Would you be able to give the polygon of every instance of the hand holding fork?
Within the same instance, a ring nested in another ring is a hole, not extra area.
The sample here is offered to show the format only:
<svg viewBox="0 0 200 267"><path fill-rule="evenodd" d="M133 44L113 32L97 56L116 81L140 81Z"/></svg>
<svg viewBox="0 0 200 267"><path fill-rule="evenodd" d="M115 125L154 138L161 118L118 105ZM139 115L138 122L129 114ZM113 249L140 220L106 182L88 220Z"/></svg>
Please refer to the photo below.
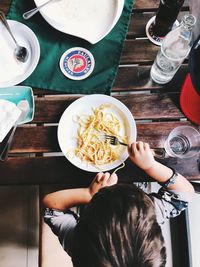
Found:
<svg viewBox="0 0 200 267"><path fill-rule="evenodd" d="M122 142L115 136L105 134L104 136L105 140L108 140L109 141L111 145L119 145L128 146L128 144ZM158 158L164 158L166 157L166 153L164 149L160 148L151 148L151 150L154 156Z"/></svg>

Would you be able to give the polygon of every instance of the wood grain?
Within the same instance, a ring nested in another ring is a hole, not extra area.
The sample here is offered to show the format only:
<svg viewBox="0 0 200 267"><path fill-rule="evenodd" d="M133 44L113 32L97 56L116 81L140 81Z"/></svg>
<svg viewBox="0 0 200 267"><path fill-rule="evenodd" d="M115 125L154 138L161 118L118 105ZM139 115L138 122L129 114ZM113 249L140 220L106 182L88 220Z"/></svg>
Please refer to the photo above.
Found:
<svg viewBox="0 0 200 267"><path fill-rule="evenodd" d="M159 91L164 93L169 92L179 92L182 86L186 76L188 72L188 64L183 64L178 71L170 83L163 85L158 84L152 81L150 77L150 70L151 66L147 65L137 65L121 66L119 67L117 76L112 89L112 93L118 92L124 92L139 91L144 90ZM39 96L48 95L62 95L63 93L58 91L46 90L38 89L34 88L34 94Z"/></svg>
<svg viewBox="0 0 200 267"><path fill-rule="evenodd" d="M147 23L151 17L155 16L156 12L148 12L143 13L135 12L133 11L132 17L130 22L128 31L127 36L128 39L132 39L137 38L146 37L146 35L145 28ZM184 15L190 13L187 11L181 11L179 14L177 19L180 21ZM148 2L147 0L146 2Z"/></svg>
<svg viewBox="0 0 200 267"><path fill-rule="evenodd" d="M147 39L137 39L132 40L127 40L124 42L124 46L120 62L120 64L139 64L143 63L144 64L148 64L146 63L152 64L159 49L159 47L153 44Z"/></svg>
<svg viewBox="0 0 200 267"><path fill-rule="evenodd" d="M24 157L16 158L9 158L7 162L0 165L0 172L1 174L0 185L13 184L18 184L16 185L25 184L59 184L63 183L67 187L87 186L91 181L94 178L95 174L86 172L81 170L74 166L64 157L59 157L42 157L30 158ZM200 179L199 170L199 164L195 158L185 159L169 158L162 161L165 165L173 167L179 172L180 172L188 179ZM129 183L135 181L149 181L149 179L142 171L137 168L127 159L125 168L124 168L118 172L119 182Z"/></svg>
<svg viewBox="0 0 200 267"><path fill-rule="evenodd" d="M180 90L182 86L185 79L186 75L188 72L188 65L186 65L188 64L182 65L170 83L164 85L160 85L152 81L150 77L150 70L151 66L140 66L136 65L126 66L122 66L120 67L113 87L112 92L126 91L143 90L154 90L152 91L159 90L163 92L163 93L170 92L180 92Z"/></svg>
<svg viewBox="0 0 200 267"><path fill-rule="evenodd" d="M134 9L138 11L145 11L154 10L158 8L159 4L160 1L158 0L135 0L134 3ZM185 7L182 9L187 9L188 7L188 0L186 0L184 3L183 7Z"/></svg>
<svg viewBox="0 0 200 267"><path fill-rule="evenodd" d="M10 153L40 153L61 152L57 139L57 126L32 126L28 127L18 127L15 134L12 146L11 147ZM151 147L155 147L162 148L164 147L164 143L168 135L173 128L184 125L191 125L191 122L178 121L174 122L137 122L137 139L149 143Z"/></svg>
<svg viewBox="0 0 200 267"><path fill-rule="evenodd" d="M180 110L179 105L179 96L177 93L161 94L147 94L144 93L142 94L116 95L115 97L127 106L133 115L135 119L177 119L184 118L184 116ZM48 97L35 99L35 114L34 118L33 123L58 123L61 116L65 109L75 100L80 96L64 96Z"/></svg>

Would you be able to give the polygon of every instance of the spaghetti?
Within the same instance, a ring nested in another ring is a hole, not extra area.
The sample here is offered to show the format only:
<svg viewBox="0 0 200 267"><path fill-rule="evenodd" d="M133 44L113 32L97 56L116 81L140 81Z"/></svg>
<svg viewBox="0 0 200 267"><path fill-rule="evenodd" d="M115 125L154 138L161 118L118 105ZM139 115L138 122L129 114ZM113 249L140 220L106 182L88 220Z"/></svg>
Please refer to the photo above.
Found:
<svg viewBox="0 0 200 267"><path fill-rule="evenodd" d="M120 165L122 166L120 166L114 170L112 174L116 174L117 171L125 167L125 163L124 162Z"/></svg>
<svg viewBox="0 0 200 267"><path fill-rule="evenodd" d="M113 113L109 111L110 105L108 104L103 104L93 110L93 115L87 115L79 116L77 120L79 127L77 133L77 147L75 150L75 155L85 162L91 163L100 168L101 165L107 164L119 159L121 152L122 147L118 146L112 146L109 141L104 139L105 134L117 136L121 140L125 142L127 138L122 136L122 132L123 126L119 119Z"/></svg>

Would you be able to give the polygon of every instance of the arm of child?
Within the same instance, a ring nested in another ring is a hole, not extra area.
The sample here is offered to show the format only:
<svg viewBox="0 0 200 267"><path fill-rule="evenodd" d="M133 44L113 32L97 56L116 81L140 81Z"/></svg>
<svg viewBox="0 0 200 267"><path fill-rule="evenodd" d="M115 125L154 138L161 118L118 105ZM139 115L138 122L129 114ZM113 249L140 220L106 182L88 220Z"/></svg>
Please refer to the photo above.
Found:
<svg viewBox="0 0 200 267"><path fill-rule="evenodd" d="M140 141L131 144L128 149L130 158L134 164L135 164L142 169L151 177L155 180L160 183L165 183L173 174L173 173L172 169L156 161L149 146L149 144ZM178 175L176 179L174 184L170 185L169 185L168 189L171 190L176 190L185 193L193 195L194 193L194 189L190 182L180 174L178 172Z"/></svg>
<svg viewBox="0 0 200 267"><path fill-rule="evenodd" d="M95 193L96 193L102 188L106 186L110 186L116 184L118 179L117 175L115 174L110 175L109 173L98 173L88 188L82 188L68 189L57 191L46 195L43 199L43 205L48 208L59 210L63 211L71 207L77 206L78 205L85 204L89 203Z"/></svg>

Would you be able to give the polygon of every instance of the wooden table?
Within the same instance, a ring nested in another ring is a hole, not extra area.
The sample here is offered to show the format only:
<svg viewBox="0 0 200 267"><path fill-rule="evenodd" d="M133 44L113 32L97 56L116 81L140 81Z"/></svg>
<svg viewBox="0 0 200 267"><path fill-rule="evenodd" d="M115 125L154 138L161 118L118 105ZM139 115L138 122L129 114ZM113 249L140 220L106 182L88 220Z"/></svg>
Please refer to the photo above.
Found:
<svg viewBox="0 0 200 267"><path fill-rule="evenodd" d="M159 48L151 43L146 37L145 32L145 26L150 17L154 15L159 3L159 0L135 0L132 18L124 47L116 80L112 91L112 95L124 103L131 111L136 121L137 125L138 135L137 140L141 140L147 142L153 147L162 147L167 136L174 127L181 125L191 125L191 123L186 119L179 106L179 92L187 72L187 62L184 63L172 81L164 87L154 83L150 80L149 73L150 69ZM25 125L17 128L14 139L7 162L0 164L0 184L49 184L64 183L70 186L87 185L95 174L82 171L70 164L66 158L58 153L60 150L57 139L57 124L63 112L67 106L80 96L78 95L65 95L58 92L55 92L33 88L35 97L35 114L34 119L29 125ZM189 179L200 179L200 175L198 157L194 158L186 159L169 158L162 161L165 164L173 167ZM127 160L125 168L119 171L119 176L120 182L128 182L148 179L144 174L135 167ZM0 3L0 9L7 12L9 6L10 0L2 0ZM180 15L188 11L188 6L186 2Z"/></svg>

